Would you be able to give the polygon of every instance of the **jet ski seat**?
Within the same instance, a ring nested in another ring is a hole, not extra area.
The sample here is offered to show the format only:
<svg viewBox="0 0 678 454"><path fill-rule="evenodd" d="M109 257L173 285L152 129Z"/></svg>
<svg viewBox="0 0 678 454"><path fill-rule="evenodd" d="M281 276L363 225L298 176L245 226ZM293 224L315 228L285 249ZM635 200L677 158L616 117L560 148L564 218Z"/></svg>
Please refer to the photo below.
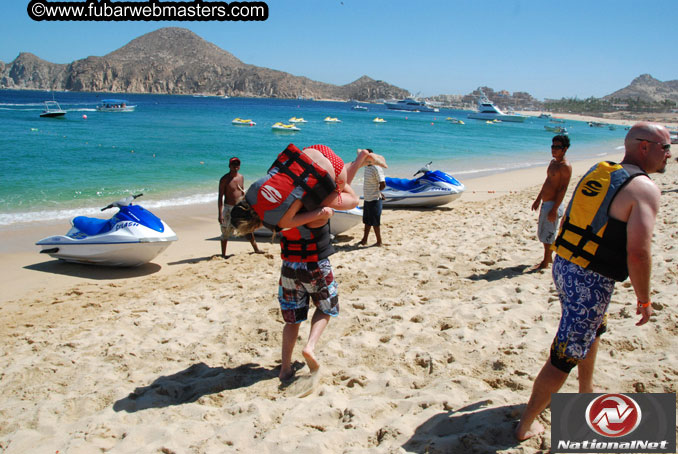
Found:
<svg viewBox="0 0 678 454"><path fill-rule="evenodd" d="M101 219L82 216L78 216L73 219L73 226L82 232L89 236L96 235L103 233L110 230L110 219Z"/></svg>
<svg viewBox="0 0 678 454"><path fill-rule="evenodd" d="M408 191L419 187L420 185L417 179L406 179L386 177L385 180L387 186L399 190Z"/></svg>

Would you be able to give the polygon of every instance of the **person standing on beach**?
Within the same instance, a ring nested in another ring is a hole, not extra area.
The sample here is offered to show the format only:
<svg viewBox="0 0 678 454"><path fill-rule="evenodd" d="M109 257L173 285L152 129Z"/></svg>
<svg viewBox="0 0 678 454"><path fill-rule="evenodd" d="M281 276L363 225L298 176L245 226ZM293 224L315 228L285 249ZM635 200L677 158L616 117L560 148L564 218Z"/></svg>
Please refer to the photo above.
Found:
<svg viewBox="0 0 678 454"><path fill-rule="evenodd" d="M364 234L359 244L365 246L371 229L373 226L377 241L376 246L382 246L382 240L380 230L380 221L382 209L382 196L381 192L385 187L385 179L384 174L381 168L370 163L364 167L364 199L363 212ZM372 153L372 149L365 149L370 153Z"/></svg>
<svg viewBox="0 0 678 454"><path fill-rule="evenodd" d="M244 177L239 172L241 163L238 157L232 157L229 161L229 172L222 177L219 182L218 205L218 221L221 227L221 236L220 240L221 246L221 256L226 258L226 251L228 239L233 233L234 229L230 221L230 214L233 208L245 195L244 189ZM255 253L263 253L259 249L252 232L246 235L250 242L253 248Z"/></svg>
<svg viewBox="0 0 678 454"><path fill-rule="evenodd" d="M578 366L579 393L593 393L593 372L601 334L606 331L606 314L615 283L630 278L637 300L636 314L642 317L635 325L640 326L648 322L653 311L650 299L651 255L651 243L661 192L647 174L663 173L671 156L669 132L664 126L640 121L631 128L625 138L625 155L621 163L602 162L591 168L577 185L567 210L566 216L555 244L556 254L552 272L561 303L562 314L558 330L550 349L550 356L535 380L530 398L515 432L516 438L521 441L542 433L545 428L535 419L550 404L551 394L559 390L573 368Z"/></svg>
<svg viewBox="0 0 678 454"><path fill-rule="evenodd" d="M568 187L572 171L572 166L564 156L570 145L569 137L565 135L558 135L552 138L551 153L553 158L547 169L547 177L537 197L532 206L533 211L538 210L541 204L538 223L538 237L544 247L544 258L534 269L545 269L552 263L552 252L551 247L556 237L559 222L563 214L562 202Z"/></svg>

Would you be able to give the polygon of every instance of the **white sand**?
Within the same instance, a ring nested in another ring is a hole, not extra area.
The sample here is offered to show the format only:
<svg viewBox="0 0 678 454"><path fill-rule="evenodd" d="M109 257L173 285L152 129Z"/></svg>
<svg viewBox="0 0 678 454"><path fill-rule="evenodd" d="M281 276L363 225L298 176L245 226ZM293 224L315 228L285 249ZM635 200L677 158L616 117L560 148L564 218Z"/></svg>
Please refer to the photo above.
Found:
<svg viewBox="0 0 678 454"><path fill-rule="evenodd" d="M550 423L545 434L517 445L511 433L544 361L559 318L559 305L549 272L525 273L542 258L543 248L536 238L536 214L529 209L545 175L544 168L467 181L469 189L460 200L435 210L386 210L382 218L385 247L356 248L362 225L340 236L331 260L339 283L341 315L331 321L316 350L322 364L318 386L307 398L294 397L304 381L280 392L277 381L282 324L276 297L280 262L278 244L259 244L268 254L254 255L247 241L230 241L228 261L214 256L219 250L216 206L194 206L183 219L179 210L160 211L181 239L151 264L133 270L114 270L62 263L37 254L34 240L67 229L60 225L0 232L3 292L0 298L0 453L69 453L356 452L544 452L550 446ZM618 285L610 310L609 333L603 337L595 381L601 392L675 392L678 378L678 267L678 167L674 160L666 174L654 178L665 193L654 237L653 296L657 315L644 327L636 327L635 300L629 281ZM301 350L310 324L303 324L294 358L302 366ZM576 163L572 186L590 163ZM562 391L577 392L575 371Z"/></svg>

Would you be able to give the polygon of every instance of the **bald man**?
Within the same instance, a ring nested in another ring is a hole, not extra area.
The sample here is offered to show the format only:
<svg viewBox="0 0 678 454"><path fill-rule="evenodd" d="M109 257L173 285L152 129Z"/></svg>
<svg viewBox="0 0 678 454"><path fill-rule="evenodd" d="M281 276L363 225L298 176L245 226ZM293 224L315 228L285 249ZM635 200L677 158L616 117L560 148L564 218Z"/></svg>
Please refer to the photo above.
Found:
<svg viewBox="0 0 678 454"><path fill-rule="evenodd" d="M634 125L625 137L625 155L621 163L602 162L591 168L578 184L574 192L554 246L556 253L552 271L554 282L558 291L562 309L561 321L550 350L550 356L536 378L530 398L515 432L516 438L521 441L543 432L545 428L535 419L550 403L551 395L559 390L574 367L578 368L579 393L593 393L593 374L600 336L606 329L606 312L616 282L630 278L637 300L637 315L642 316L636 325L640 326L648 322L653 311L650 300L651 240L659 205L660 191L647 174L663 173L671 156L669 131L661 125L642 122ZM589 288L587 292L580 291L582 287Z"/></svg>

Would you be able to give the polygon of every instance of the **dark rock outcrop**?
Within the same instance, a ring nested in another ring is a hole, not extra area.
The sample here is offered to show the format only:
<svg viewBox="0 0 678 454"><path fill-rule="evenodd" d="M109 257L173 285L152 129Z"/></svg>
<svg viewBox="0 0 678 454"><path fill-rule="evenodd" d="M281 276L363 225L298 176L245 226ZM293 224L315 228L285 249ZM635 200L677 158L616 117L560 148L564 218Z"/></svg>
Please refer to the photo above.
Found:
<svg viewBox="0 0 678 454"><path fill-rule="evenodd" d="M204 40L189 30L181 28L163 28L135 39L121 48L102 57L93 56L67 64L56 64L45 61L29 53L22 53L12 63L0 65L0 85L7 88L131 93L200 94L258 97L335 99L367 101L384 98L402 98L408 95L407 91L381 81L375 81L366 76L342 87L320 82L278 71L246 64L228 52Z"/></svg>

